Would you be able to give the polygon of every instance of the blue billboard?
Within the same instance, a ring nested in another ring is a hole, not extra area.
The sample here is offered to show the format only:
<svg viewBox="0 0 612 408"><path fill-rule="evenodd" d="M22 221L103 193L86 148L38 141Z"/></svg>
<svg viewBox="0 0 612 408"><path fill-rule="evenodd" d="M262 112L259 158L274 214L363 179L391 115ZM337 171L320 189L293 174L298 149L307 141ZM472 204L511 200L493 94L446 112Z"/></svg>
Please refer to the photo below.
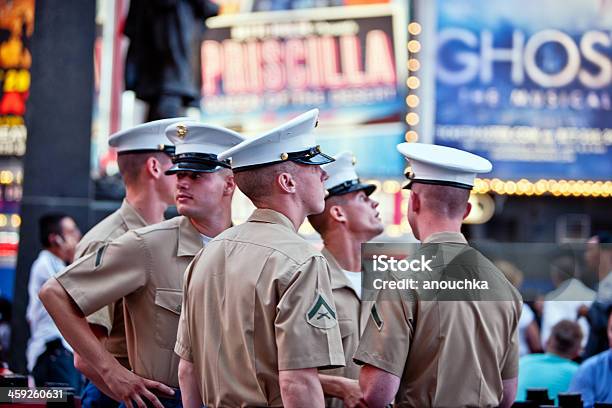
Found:
<svg viewBox="0 0 612 408"><path fill-rule="evenodd" d="M489 158L495 164L492 176L504 179L563 179L612 180L612 17L612 2L597 0L517 0L513 1L439 0L437 4L437 55L436 60L435 143L466 149Z"/></svg>

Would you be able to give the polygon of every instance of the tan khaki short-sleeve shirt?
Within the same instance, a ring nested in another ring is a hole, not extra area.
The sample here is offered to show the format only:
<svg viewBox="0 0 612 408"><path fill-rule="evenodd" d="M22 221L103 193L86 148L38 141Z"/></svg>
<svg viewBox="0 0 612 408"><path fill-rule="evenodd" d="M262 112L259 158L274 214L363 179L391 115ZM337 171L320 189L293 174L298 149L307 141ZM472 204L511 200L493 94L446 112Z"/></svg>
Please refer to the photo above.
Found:
<svg viewBox="0 0 612 408"><path fill-rule="evenodd" d="M145 227L147 223L129 203L124 199L121 207L89 230L82 238L76 247L75 260L97 250L105 244L119 237L129 230ZM122 298L113 304L108 305L86 317L89 323L104 327L108 334L105 344L106 349L125 366L129 368L128 356L125 335L125 328L123 312L123 302Z"/></svg>
<svg viewBox="0 0 612 408"><path fill-rule="evenodd" d="M331 375L343 377L351 379L359 379L360 367L354 363L352 358L357 348L362 329L361 321L362 305L360 300L351 285L343 270L334 257L325 247L322 252L329 264L331 281L332 292L337 313L345 359L345 367L327 370L321 370L321 374ZM332 408L344 406L342 400L337 398L326 398L326 407Z"/></svg>
<svg viewBox="0 0 612 408"><path fill-rule="evenodd" d="M56 277L85 315L123 297L126 327L126 337L130 364L135 373L143 377L162 382L170 386L178 387L178 359L173 351L181 308L184 271L197 252L203 247L202 237L186 217L180 216L164 222L129 232L79 260Z"/></svg>
<svg viewBox="0 0 612 408"><path fill-rule="evenodd" d="M423 251L431 244L439 243L434 268L439 261L441 266L454 262L453 273L477 275L505 294L503 300L424 300L422 292L415 290L404 292L401 297L400 291L389 291L381 292L371 314L354 358L357 363L372 365L402 378L395 402L398 407L465 406L496 407L502 399L503 380L516 377L518 372L518 359L517 330L522 301L519 294L492 263L468 246L462 235L457 233L436 233L422 244ZM462 264L463 254L467 254L471 262Z"/></svg>
<svg viewBox="0 0 612 408"><path fill-rule="evenodd" d="M175 351L183 358L193 361L204 404L211 407L282 406L279 382L279 370L340 366L345 364L339 328L330 285L329 271L325 258L306 241L298 235L289 219L276 211L257 209L246 223L229 229L212 240L186 271L183 319L180 326Z"/></svg>

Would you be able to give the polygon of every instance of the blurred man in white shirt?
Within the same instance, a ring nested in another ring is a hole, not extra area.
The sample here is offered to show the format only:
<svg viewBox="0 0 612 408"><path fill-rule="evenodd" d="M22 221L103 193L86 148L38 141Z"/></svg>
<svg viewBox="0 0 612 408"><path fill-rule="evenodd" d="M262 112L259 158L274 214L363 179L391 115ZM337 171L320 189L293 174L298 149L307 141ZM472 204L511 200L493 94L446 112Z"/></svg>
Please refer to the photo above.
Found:
<svg viewBox="0 0 612 408"><path fill-rule="evenodd" d="M67 384L79 392L80 384L80 373L74 368L72 350L62 337L53 321L38 298L38 292L43 284L73 260L76 246L81 237L80 230L72 218L64 214L55 213L42 216L39 221L40 241L43 248L34 262L31 269L28 288L29 300L26 316L29 323L31 336L27 348L27 357L28 369L35 379L36 386L41 387L50 382Z"/></svg>

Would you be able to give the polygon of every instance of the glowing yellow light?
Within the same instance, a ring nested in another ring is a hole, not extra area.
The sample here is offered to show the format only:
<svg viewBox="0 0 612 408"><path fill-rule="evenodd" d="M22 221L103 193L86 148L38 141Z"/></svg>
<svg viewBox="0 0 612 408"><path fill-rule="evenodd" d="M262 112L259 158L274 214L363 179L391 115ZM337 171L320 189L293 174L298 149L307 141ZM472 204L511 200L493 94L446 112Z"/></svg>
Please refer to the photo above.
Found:
<svg viewBox="0 0 612 408"><path fill-rule="evenodd" d="M5 227L7 225L8 221L8 220L5 214L0 214L0 227Z"/></svg>
<svg viewBox="0 0 612 408"><path fill-rule="evenodd" d="M476 178L474 184L473 193L477 193L484 194L488 192L494 192L498 194L521 195L529 196L549 193L557 197L562 196L567 197L571 196L578 197L582 196L605 197L612 196L612 181L559 180L552 180L541 179L535 182L532 182L526 179L521 179L517 181L494 179L493 180Z"/></svg>
<svg viewBox="0 0 612 408"><path fill-rule="evenodd" d="M16 228L20 227L21 223L21 217L17 214L12 214L11 217L11 225L15 228Z"/></svg>
<svg viewBox="0 0 612 408"><path fill-rule="evenodd" d="M402 235L401 228L399 225L391 224L386 227L386 232L388 236L393 237L398 237Z"/></svg>
<svg viewBox="0 0 612 408"><path fill-rule="evenodd" d="M413 90L419 88L420 84L420 82L419 78L414 76L410 76L407 80L406 85L407 83L408 88L413 89Z"/></svg>
<svg viewBox="0 0 612 408"><path fill-rule="evenodd" d="M4 171L0 171L0 184L9 184L13 182L14 178L14 176L12 172L8 170L2 170Z"/></svg>
<svg viewBox="0 0 612 408"><path fill-rule="evenodd" d="M408 32L413 35L418 35L421 33L422 29L421 25L420 24L416 22L413 22L408 25Z"/></svg>
<svg viewBox="0 0 612 408"><path fill-rule="evenodd" d="M419 105L420 101L418 96L416 95L408 95L406 99L406 104L411 108L415 108Z"/></svg>
<svg viewBox="0 0 612 408"><path fill-rule="evenodd" d="M517 187L516 183L512 181L509 181L504 184L504 192L507 194L515 194L517 191Z"/></svg>
<svg viewBox="0 0 612 408"><path fill-rule="evenodd" d="M411 112L406 115L406 123L411 126L414 126L418 124L420 119L418 114L414 113L415 112Z"/></svg>
<svg viewBox="0 0 612 408"><path fill-rule="evenodd" d="M416 142L418 139L418 133L415 131L411 130L406 133L405 138L406 141L412 143L412 142Z"/></svg>
<svg viewBox="0 0 612 408"><path fill-rule="evenodd" d="M531 184L528 180L524 179L522 179L517 182L517 193L522 194L523 194L528 192Z"/></svg>
<svg viewBox="0 0 612 408"><path fill-rule="evenodd" d="M388 180L383 182L382 186L382 190L386 193L391 194L395 194L401 190L401 186L399 182L394 180Z"/></svg>
<svg viewBox="0 0 612 408"><path fill-rule="evenodd" d="M482 179L482 190L481 188L482 193L486 193L490 191L491 190L490 181L489 179Z"/></svg>
<svg viewBox="0 0 612 408"><path fill-rule="evenodd" d="M408 50L412 53L418 53L421 49L421 45L419 41L415 40L410 40L412 41L409 41L407 46Z"/></svg>
<svg viewBox="0 0 612 408"><path fill-rule="evenodd" d="M420 68L420 64L419 60L415 58L412 58L408 60L408 68L409 70L414 72L419 70Z"/></svg>
<svg viewBox="0 0 612 408"><path fill-rule="evenodd" d="M497 193L499 194L503 194L504 184L500 179L494 178L493 180L492 178L490 185L492 190Z"/></svg>
<svg viewBox="0 0 612 408"><path fill-rule="evenodd" d="M537 195L541 195L545 193L548 189L548 182L545 180L539 180L539 181L535 183L535 194Z"/></svg>

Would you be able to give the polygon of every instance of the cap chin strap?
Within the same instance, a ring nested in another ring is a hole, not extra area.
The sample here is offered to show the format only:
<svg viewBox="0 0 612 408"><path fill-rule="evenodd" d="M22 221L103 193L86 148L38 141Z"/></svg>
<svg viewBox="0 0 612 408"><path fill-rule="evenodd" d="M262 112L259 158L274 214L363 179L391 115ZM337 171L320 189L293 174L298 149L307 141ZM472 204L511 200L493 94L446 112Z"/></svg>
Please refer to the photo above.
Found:
<svg viewBox="0 0 612 408"><path fill-rule="evenodd" d="M348 180L329 189L328 190L329 195L327 196L337 195L350 189L350 187L354 186L360 183L360 179L355 179L351 180Z"/></svg>
<svg viewBox="0 0 612 408"><path fill-rule="evenodd" d="M125 150L116 153L119 155L129 154L150 153L154 153L158 152L160 153L164 153L171 157L175 154L175 145L159 145L158 148L144 149Z"/></svg>
<svg viewBox="0 0 612 408"><path fill-rule="evenodd" d="M173 156L172 161L174 164L181 163L192 163L218 166L226 168L231 168L230 161L229 159L223 160L218 159L217 155L213 154L203 153L181 153Z"/></svg>
<svg viewBox="0 0 612 408"><path fill-rule="evenodd" d="M438 180L416 179L410 179L407 185L402 188L406 189L410 189L413 183L418 183L422 184L435 185L446 186L463 189L472 190L473 186L468 184L450 181Z"/></svg>

